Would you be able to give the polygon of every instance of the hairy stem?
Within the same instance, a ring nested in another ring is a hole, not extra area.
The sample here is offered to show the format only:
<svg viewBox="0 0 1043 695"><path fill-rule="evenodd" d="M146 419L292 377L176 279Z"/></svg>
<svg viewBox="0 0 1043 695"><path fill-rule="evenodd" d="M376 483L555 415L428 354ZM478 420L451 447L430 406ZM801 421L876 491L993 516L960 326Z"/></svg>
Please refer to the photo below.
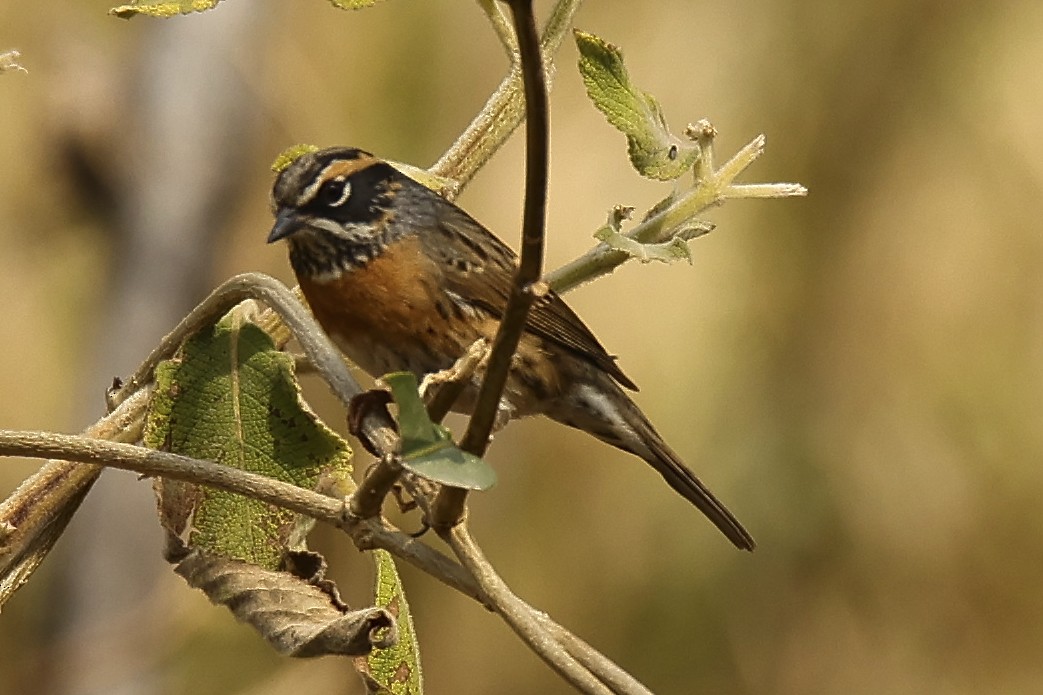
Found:
<svg viewBox="0 0 1043 695"><path fill-rule="evenodd" d="M431 174L455 180L462 189L506 141L524 119L522 69L518 61L512 61L510 71L466 129L434 165L429 170ZM540 48L543 56L551 56L557 52L572 23L572 18L583 0L558 0L551 12L544 27ZM545 81L549 84L553 78L553 62L546 61Z"/></svg>

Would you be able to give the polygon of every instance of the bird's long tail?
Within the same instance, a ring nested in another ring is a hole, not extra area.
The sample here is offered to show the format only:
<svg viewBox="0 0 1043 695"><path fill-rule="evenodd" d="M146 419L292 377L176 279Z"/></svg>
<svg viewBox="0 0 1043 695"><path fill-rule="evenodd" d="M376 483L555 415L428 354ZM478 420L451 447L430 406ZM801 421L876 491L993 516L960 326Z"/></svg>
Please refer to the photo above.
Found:
<svg viewBox="0 0 1043 695"><path fill-rule="evenodd" d="M604 442L639 456L651 465L673 489L699 509L737 548L752 551L756 545L753 538L735 517L696 476L669 447L640 410L620 388L606 377L604 382L595 385L583 384L576 386L571 402L575 405L577 401L582 404L580 408L573 407L562 413L549 412L551 417L565 424L585 430Z"/></svg>

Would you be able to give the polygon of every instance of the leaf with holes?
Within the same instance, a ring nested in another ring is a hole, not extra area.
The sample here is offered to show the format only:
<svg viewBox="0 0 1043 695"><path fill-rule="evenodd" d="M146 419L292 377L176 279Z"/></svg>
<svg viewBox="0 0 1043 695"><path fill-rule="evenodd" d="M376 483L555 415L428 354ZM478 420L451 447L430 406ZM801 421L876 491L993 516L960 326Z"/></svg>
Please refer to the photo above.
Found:
<svg viewBox="0 0 1043 695"><path fill-rule="evenodd" d="M271 339L263 330L232 313L226 319L188 339L176 357L160 364L156 370L156 388L147 417L144 440L149 447L214 461L313 489L322 474L350 469L351 452L346 443L312 414L300 398L291 357L274 349ZM157 482L163 526L187 546L276 570L287 548L299 547L309 522L282 508L221 490L162 479Z"/></svg>
<svg viewBox="0 0 1043 695"><path fill-rule="evenodd" d="M631 162L640 175L659 180L672 180L691 170L701 154L695 142L680 140L669 131L659 103L653 96L640 90L632 83L619 48L594 35L576 30L574 34L580 53L579 69L590 98L611 124L626 135Z"/></svg>

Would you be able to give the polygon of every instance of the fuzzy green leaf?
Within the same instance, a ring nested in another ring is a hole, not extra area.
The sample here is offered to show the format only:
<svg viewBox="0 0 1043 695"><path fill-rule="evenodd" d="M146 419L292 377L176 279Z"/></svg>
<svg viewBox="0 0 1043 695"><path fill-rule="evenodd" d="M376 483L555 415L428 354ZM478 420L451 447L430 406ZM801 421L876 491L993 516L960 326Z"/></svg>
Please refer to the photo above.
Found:
<svg viewBox="0 0 1043 695"><path fill-rule="evenodd" d="M180 15L206 11L214 8L222 0L170 0L157 2L146 0L134 0L133 2L115 7L109 10L109 14L122 18L129 18L138 14L165 18Z"/></svg>
<svg viewBox="0 0 1043 695"><path fill-rule="evenodd" d="M395 372L381 378L387 384L399 409L399 426L402 450L403 465L417 474L439 483L454 487L478 490L486 490L496 483L496 472L482 459L459 449L455 444L448 429L430 419L425 406L419 395L416 376L409 372Z"/></svg>
<svg viewBox="0 0 1043 695"><path fill-rule="evenodd" d="M633 84L627 71L619 48L594 35L576 30L574 34L580 53L579 69L590 98L611 124L626 135L631 163L641 175L658 180L673 180L692 169L701 154L695 143L680 139L670 133L658 102L653 96L642 91Z"/></svg>
<svg viewBox="0 0 1043 695"><path fill-rule="evenodd" d="M351 452L348 445L313 415L300 398L291 357L275 349L269 336L258 327L231 314L216 325L188 339L176 357L160 364L155 371L156 389L148 412L144 437L146 446L234 466L313 490L321 476L350 469ZM162 479L158 484L163 525L189 546L270 569L277 568L287 548L300 546L306 523L289 511L225 491Z"/></svg>
<svg viewBox="0 0 1043 695"><path fill-rule="evenodd" d="M307 144L296 144L280 152L274 161L271 166L271 170L276 173L280 173L301 156L308 153L317 151L319 147Z"/></svg>
<svg viewBox="0 0 1043 695"><path fill-rule="evenodd" d="M423 683L419 647L410 611L396 567L390 554L382 550L374 550L373 555L376 565L375 606L386 609L396 620L398 642L389 648L375 649L367 656L364 668L366 678L371 680L381 693L389 693L393 695L420 695L423 690Z"/></svg>

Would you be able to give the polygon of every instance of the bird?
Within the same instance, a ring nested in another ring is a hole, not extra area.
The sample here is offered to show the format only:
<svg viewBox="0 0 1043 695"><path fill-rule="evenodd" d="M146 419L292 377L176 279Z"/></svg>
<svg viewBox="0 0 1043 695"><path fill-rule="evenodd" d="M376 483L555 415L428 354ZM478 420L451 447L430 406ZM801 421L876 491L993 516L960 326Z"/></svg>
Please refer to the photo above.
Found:
<svg viewBox="0 0 1043 695"><path fill-rule="evenodd" d="M511 249L463 209L371 153L351 147L332 147L303 153L278 173L272 189L273 224L267 242L288 241L290 262L304 296L320 326L351 361L375 378L394 371L410 371L420 378L449 369L477 339L492 340L506 306L519 259ZM506 419L542 414L643 459L678 493L700 510L737 548L753 551L755 544L750 534L666 443L624 389L638 389L583 322L556 292L548 291L533 303L511 367L501 404ZM481 376L479 369L452 409L466 413L473 409Z"/></svg>

